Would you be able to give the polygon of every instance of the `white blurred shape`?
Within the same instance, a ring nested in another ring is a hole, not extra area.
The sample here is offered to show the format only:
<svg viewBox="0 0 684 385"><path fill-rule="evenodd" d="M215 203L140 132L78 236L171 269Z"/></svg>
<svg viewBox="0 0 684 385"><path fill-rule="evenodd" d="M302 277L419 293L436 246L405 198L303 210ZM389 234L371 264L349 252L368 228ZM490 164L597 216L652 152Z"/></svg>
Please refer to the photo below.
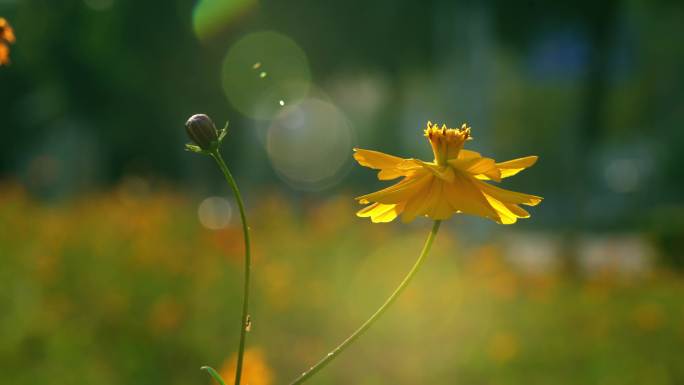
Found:
<svg viewBox="0 0 684 385"><path fill-rule="evenodd" d="M516 266L523 272L531 275L546 274L556 271L559 267L558 255L560 254L560 244L558 238L547 234L521 233L511 234L505 238L505 255L506 259Z"/></svg>
<svg viewBox="0 0 684 385"><path fill-rule="evenodd" d="M344 114L333 104L317 99L307 99L297 104L285 106L275 118L266 135L266 147L269 158L278 175L294 188L301 190L320 190L329 187L339 181L345 168L351 158L351 150L355 134Z"/></svg>
<svg viewBox="0 0 684 385"><path fill-rule="evenodd" d="M579 259L580 265L585 274L590 276L607 272L612 272L624 276L630 276L639 275L648 272L651 267L651 259L655 252L651 246L642 238L637 235L630 234L620 235L592 236L584 238L579 245Z"/></svg>
<svg viewBox="0 0 684 385"><path fill-rule="evenodd" d="M208 197L201 202L198 208L198 218L200 222L206 229L217 230L227 227L230 222L232 215L232 205L228 200L222 197L213 196L215 197Z"/></svg>

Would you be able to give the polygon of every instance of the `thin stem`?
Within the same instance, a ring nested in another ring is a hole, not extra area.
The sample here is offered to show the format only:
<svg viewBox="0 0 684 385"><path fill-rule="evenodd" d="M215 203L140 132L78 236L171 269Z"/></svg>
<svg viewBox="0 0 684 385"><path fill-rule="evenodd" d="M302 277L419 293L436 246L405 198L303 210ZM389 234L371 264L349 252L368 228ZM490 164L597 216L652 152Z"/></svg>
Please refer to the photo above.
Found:
<svg viewBox="0 0 684 385"><path fill-rule="evenodd" d="M250 243L249 228L247 222L243 200L239 190L235 181L220 153L217 149L210 154L215 159L225 178L234 193L239 209L243 230L245 249L245 267L244 278L243 301L239 344L235 377L235 385L240 385L245 345L246 334L249 324L249 317L248 313L249 303L249 293L251 264Z"/></svg>
<svg viewBox="0 0 684 385"><path fill-rule="evenodd" d="M221 377L212 367L207 366L203 366L199 369L204 370L206 370L212 377L216 381L221 385L225 385L225 383L223 379Z"/></svg>
<svg viewBox="0 0 684 385"><path fill-rule="evenodd" d="M367 330L387 309L399 296L412 279L421 266L430 250L435 236L439 229L441 221L436 220L420 254L413 266L403 280L390 296L386 299L382 306L365 322L352 334L311 368L290 384L292 385L301 384L307 380L334 359L346 348Z"/></svg>

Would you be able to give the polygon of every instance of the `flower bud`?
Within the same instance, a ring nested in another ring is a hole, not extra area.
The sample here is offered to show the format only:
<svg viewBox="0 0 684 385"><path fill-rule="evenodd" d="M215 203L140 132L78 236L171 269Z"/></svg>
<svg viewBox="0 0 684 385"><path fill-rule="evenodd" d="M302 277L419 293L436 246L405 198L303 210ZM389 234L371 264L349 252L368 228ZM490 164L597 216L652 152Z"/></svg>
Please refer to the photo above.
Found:
<svg viewBox="0 0 684 385"><path fill-rule="evenodd" d="M211 150L212 143L218 141L218 132L212 120L206 114L195 114L188 119L185 126L189 138L203 150Z"/></svg>

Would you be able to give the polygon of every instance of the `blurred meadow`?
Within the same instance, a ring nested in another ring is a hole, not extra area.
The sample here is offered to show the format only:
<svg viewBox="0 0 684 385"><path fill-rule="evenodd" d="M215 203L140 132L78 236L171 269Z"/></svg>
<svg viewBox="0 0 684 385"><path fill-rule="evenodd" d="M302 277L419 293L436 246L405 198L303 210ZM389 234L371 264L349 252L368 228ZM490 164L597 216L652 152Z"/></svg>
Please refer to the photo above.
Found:
<svg viewBox="0 0 684 385"><path fill-rule="evenodd" d="M481 218L458 215L445 222L427 262L400 299L368 333L310 381L314 384L507 384L684 385L684 132L684 4L676 1L580 1L569 3L483 1L343 1L189 0L136 2L128 0L0 0L0 14L12 27L17 40L8 46L10 63L0 66L0 132L5 140L0 156L0 384L212 384L200 365L211 365L232 379L240 320L243 259L242 235L235 201L210 158L183 151L187 138L182 124L192 113L208 113L220 127L230 121L223 153L243 192L253 238L252 326L248 336L244 383L251 385L287 384L341 341L378 307L413 264L431 224L425 217L410 223L373 224L354 215L360 207L352 198L388 185L352 161L353 146L431 161L430 148L421 131L428 120L456 127L469 122L475 139L467 146L499 160L539 154L539 163L502 186L546 198L515 226L501 226Z"/></svg>

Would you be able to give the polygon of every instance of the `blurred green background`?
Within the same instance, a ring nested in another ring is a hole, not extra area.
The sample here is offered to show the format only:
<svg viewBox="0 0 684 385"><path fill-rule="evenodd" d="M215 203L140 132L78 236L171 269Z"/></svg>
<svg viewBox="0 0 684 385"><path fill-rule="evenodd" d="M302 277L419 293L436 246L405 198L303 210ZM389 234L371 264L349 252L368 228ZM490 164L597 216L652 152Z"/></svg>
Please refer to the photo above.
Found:
<svg viewBox="0 0 684 385"><path fill-rule="evenodd" d="M136 2L128 0L0 0L0 15L11 23L18 41L10 46L12 65L0 67L0 132L5 141L0 156L0 384L210 384L200 365L212 365L232 378L242 280L242 239L233 199L211 159L183 151L185 120L194 113L207 113L220 125L230 120L230 132L222 150L246 197L254 240L253 327L249 335L246 375L249 385L286 384L342 340L382 302L415 260L430 225L426 219L377 225L353 216L358 207L352 198L385 185L369 170L352 164L352 146L430 160L430 148L420 132L428 120L456 127L468 121L475 137L468 147L501 160L539 154L535 167L504 183L506 187L546 198L515 226L502 226L460 215L445 223L426 266L396 305L365 336L310 382L314 384L684 384L684 151L684 23L684 5L677 1L578 1L570 3L483 1L322 1L190 0Z"/></svg>

